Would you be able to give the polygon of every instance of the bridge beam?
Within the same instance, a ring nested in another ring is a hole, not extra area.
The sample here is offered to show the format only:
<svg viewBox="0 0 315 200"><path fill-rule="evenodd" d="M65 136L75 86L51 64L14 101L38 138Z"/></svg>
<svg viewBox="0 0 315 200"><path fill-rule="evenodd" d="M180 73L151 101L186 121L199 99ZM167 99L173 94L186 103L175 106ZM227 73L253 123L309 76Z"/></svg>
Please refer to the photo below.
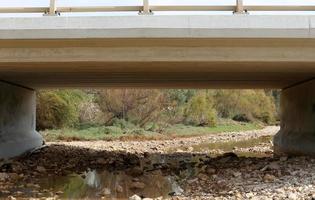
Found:
<svg viewBox="0 0 315 200"><path fill-rule="evenodd" d="M37 147L40 147L43 143L43 138L35 130L35 123L36 119L35 115L36 109L36 101L35 91L25 88L0 81L0 159L4 159L20 155L24 153Z"/></svg>
<svg viewBox="0 0 315 200"><path fill-rule="evenodd" d="M315 155L315 79L308 81L304 82L283 90L281 97L281 109L280 113L281 121L281 128L277 135L274 138L274 149L276 155L286 154L295 155Z"/></svg>

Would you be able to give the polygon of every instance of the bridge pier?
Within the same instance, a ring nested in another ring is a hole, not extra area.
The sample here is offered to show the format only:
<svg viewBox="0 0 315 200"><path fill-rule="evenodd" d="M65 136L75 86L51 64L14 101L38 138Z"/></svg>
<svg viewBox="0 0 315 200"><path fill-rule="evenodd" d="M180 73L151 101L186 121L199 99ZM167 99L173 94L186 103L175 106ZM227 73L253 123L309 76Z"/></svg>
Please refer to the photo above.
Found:
<svg viewBox="0 0 315 200"><path fill-rule="evenodd" d="M286 154L295 155L315 155L315 79L308 81L286 89L284 89L281 95L280 114L281 122L281 129L274 138L274 150L276 155Z"/></svg>
<svg viewBox="0 0 315 200"><path fill-rule="evenodd" d="M40 134L37 133L35 129L36 119L36 97L35 92L31 89L25 88L0 81L0 159L14 157L22 154L37 147L40 147L43 143L43 139Z"/></svg>

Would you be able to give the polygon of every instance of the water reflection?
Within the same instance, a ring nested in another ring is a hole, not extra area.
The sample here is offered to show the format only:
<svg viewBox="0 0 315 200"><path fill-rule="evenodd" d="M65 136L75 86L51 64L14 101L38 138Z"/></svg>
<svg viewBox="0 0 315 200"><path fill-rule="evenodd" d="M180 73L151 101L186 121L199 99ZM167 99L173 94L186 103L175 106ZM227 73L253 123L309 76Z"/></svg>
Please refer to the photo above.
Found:
<svg viewBox="0 0 315 200"><path fill-rule="evenodd" d="M74 174L66 177L48 177L42 180L41 181L40 185L44 188L55 191L63 191L60 197L68 199L76 199L81 198L91 199L95 198L112 199L125 199L135 194L136 194L144 198L147 197L152 198L161 197L166 197L170 195L177 195L183 192L183 191L173 177L169 176L163 176L162 172L158 170L148 173L144 173L143 175L136 177L129 175L128 172L122 171L116 171L112 172L108 171L101 171L91 170L81 175Z"/></svg>
<svg viewBox="0 0 315 200"><path fill-rule="evenodd" d="M199 152L206 153L212 156L213 157L215 157L224 153L230 152L234 152L236 154L241 157L265 157L269 155L265 150L261 151L252 151L251 148L266 144L265 146L267 146L271 143L272 139L272 136L261 136L261 137L238 141L216 142L207 142L196 145L195 145L191 147L193 152ZM187 148L188 147L181 147L183 148L175 149L170 149L170 154L179 150L184 152Z"/></svg>

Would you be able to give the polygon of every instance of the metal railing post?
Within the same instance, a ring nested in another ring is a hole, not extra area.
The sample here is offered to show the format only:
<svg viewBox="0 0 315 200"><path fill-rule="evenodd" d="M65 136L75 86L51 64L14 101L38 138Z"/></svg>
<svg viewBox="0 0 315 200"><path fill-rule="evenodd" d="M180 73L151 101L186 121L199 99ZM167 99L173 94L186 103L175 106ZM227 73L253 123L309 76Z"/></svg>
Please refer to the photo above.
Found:
<svg viewBox="0 0 315 200"><path fill-rule="evenodd" d="M236 8L234 12L234 14L246 14L247 12L247 10L244 10L243 1L244 0L236 0Z"/></svg>
<svg viewBox="0 0 315 200"><path fill-rule="evenodd" d="M140 15L152 15L153 14L151 10L150 11L150 7L149 0L143 0L143 6L142 11L139 12Z"/></svg>
<svg viewBox="0 0 315 200"><path fill-rule="evenodd" d="M56 10L57 10L56 7L56 0L50 0L49 9L48 13L45 13L44 16L55 16L59 15Z"/></svg>

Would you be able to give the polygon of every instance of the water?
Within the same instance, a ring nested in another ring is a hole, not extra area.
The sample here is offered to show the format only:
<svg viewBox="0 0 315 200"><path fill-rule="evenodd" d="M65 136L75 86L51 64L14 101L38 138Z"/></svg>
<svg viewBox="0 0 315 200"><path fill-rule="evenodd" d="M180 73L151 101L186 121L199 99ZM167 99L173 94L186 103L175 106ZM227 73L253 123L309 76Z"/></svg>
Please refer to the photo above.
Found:
<svg viewBox="0 0 315 200"><path fill-rule="evenodd" d="M168 153L172 153L180 151L187 152L187 149L190 148L189 152L193 152L204 153L209 154L209 156L214 157L222 155L223 153L232 152L241 157L262 157L271 156L267 153L269 152L261 151L251 151L245 150L244 152L244 149L248 149L262 145L269 146L272 140L272 136L261 136L261 137L244 140L237 141L219 142L206 142L188 147L187 146L179 148L173 148L169 149Z"/></svg>
<svg viewBox="0 0 315 200"><path fill-rule="evenodd" d="M189 152L176 152L176 148L165 154L159 153L152 153L139 158L139 162L129 163L128 165L122 164L123 168L112 167L108 167L96 170L94 169L88 169L84 172L79 174L65 172L66 176L56 175L52 172L38 176L33 176L32 173L21 180L16 185L14 182L4 184L6 192L0 187L0 198L10 195L18 198L20 197L27 198L56 197L57 194L59 198L68 199L127 199L135 194L144 198L170 197L185 194L185 192L181 186L185 185L186 181L196 178L199 173L203 173L208 164L212 162L216 163L215 157L221 155L226 152L233 152L240 156L251 157L261 157L268 156L264 151L260 152L242 151L236 149L256 147L260 145L266 146L270 145L271 136L267 136L246 140L240 141L218 142L214 143L206 142L192 147L193 151ZM204 153L218 149L222 153ZM190 147L183 147L184 150ZM118 155L117 160L120 160Z"/></svg>
<svg viewBox="0 0 315 200"><path fill-rule="evenodd" d="M225 152L233 152L237 154L238 156L253 157L263 157L267 156L266 152L262 151L263 152L255 151L241 151L237 149L242 149L254 147L262 144L266 144L270 143L271 140L272 142L272 136L264 136L260 137L246 140L236 141L223 142L209 143L204 143L197 145L193 146L194 151L201 152L205 152L209 151L218 150Z"/></svg>
<svg viewBox="0 0 315 200"><path fill-rule="evenodd" d="M144 197L156 198L157 197L167 197L171 194L176 193L181 190L178 185L171 176L165 176L158 170L154 172L144 174L135 178L124 171L116 171L112 172L108 171L103 171L91 170L80 175L74 174L64 177L56 176L44 178L38 181L42 190L57 191L63 191L63 193L59 195L59 197L69 199L80 199L84 198L89 199L101 198L106 199L125 199L135 194Z"/></svg>

